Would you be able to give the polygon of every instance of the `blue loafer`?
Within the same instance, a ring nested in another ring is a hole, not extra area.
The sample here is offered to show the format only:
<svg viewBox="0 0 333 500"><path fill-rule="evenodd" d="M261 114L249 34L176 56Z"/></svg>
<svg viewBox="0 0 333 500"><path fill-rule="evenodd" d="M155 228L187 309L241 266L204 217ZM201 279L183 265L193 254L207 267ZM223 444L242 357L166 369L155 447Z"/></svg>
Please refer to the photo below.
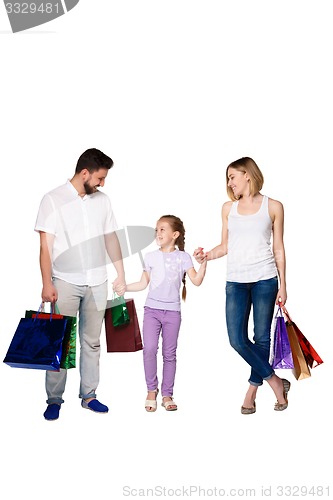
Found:
<svg viewBox="0 0 333 500"><path fill-rule="evenodd" d="M59 414L61 406L62 405L58 404L54 403L55 404L50 404L48 405L46 410L43 415L44 415L44 418L49 421L55 420L59 418Z"/></svg>
<svg viewBox="0 0 333 500"><path fill-rule="evenodd" d="M109 410L107 406L101 403L96 399L91 400L88 404L84 399L82 399L81 404L81 405L83 408L91 410L98 413L107 413Z"/></svg>

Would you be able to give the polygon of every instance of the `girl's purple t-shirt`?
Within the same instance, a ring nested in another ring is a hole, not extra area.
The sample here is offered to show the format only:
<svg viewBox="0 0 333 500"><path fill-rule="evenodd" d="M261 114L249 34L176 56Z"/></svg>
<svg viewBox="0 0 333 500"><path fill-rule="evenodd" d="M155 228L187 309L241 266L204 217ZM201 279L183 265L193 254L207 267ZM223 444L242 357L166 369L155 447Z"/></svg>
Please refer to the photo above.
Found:
<svg viewBox="0 0 333 500"><path fill-rule="evenodd" d="M147 253L144 259L144 270L150 274L150 284L145 306L157 309L168 310L173 310L180 311L181 307L180 294L180 289L184 273L194 266L191 256L187 252L178 250L171 252L164 252L159 249L155 251Z"/></svg>

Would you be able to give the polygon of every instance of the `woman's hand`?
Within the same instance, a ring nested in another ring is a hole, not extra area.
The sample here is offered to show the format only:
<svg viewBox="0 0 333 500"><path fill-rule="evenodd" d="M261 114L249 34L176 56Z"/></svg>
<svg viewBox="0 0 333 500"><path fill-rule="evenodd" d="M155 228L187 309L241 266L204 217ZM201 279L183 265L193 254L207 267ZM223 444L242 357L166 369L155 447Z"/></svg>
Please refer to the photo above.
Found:
<svg viewBox="0 0 333 500"><path fill-rule="evenodd" d="M207 254L203 252L203 248L201 247L199 247L194 251L193 256L198 263L201 264L207 260Z"/></svg>
<svg viewBox="0 0 333 500"><path fill-rule="evenodd" d="M280 288L278 291L276 299L276 305L284 306L286 302L287 298L286 288L284 287L280 287Z"/></svg>

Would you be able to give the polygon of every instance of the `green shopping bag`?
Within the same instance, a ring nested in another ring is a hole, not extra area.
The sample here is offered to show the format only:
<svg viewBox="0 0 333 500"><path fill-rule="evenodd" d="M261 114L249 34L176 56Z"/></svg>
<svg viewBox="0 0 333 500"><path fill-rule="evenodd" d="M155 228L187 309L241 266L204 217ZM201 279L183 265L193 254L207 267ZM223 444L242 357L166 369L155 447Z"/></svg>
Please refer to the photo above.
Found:
<svg viewBox="0 0 333 500"><path fill-rule="evenodd" d="M130 319L128 311L125 300L123 296L118 296L114 293L113 300L109 301L108 306L111 310L112 322L115 327L124 325L129 323Z"/></svg>
<svg viewBox="0 0 333 500"><path fill-rule="evenodd" d="M59 319L67 319L67 322L63 341L62 346L62 354L60 362L60 368L68 369L76 367L76 340L77 324L77 320L76 316L74 317L62 315L59 312L58 306L55 304L52 308L52 319L56 320ZM38 311L28 310L26 311L25 316L27 318L35 318L37 314L39 319L48 319L51 313L45 313L43 305L42 304Z"/></svg>

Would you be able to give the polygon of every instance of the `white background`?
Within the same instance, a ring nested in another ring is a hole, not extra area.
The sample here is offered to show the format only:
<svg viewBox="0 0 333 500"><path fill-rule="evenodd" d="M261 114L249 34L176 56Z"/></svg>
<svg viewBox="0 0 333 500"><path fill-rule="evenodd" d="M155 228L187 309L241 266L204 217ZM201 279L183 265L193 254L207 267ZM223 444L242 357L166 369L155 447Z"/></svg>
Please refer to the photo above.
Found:
<svg viewBox="0 0 333 500"><path fill-rule="evenodd" d="M97 392L100 400L110 406L110 414L101 416L81 409L78 393L78 370L71 370L59 421L45 422L42 415L45 408L44 372L9 368L1 364L1 486L10 498L96 498L121 498L128 491L141 496L149 488L166 487L165 495L176 496L179 487L202 487L208 495L216 487L232 495L231 488L252 489L261 497L263 487L274 496L278 486L332 487L330 458L332 446L332 277L330 233L331 227L332 152L331 1L178 1L81 0L77 7L55 21L26 32L11 34L4 7L0 6L1 82L1 286L1 355L3 359L20 317L39 306L41 287L38 259L39 240L33 229L41 196L73 175L77 158L85 149L95 146L111 156L115 162L104 189L111 199L119 225L153 225L163 213L173 213L183 219L186 229L186 250L191 253L199 244L207 250L219 243L221 227L220 208L226 199L225 166L241 156L253 156L265 175L264 193L283 202L285 209L285 242L287 258L288 311L326 362L312 371L312 378L297 382L289 371L286 376L292 383L287 412L273 412L274 395L266 384L258 393L256 415L246 416L239 414L249 375L248 365L229 347L224 318L225 260L209 262L206 279L199 289L189 283L179 344L175 397L180 410L168 414L160 406L154 415L144 412L145 388L141 353L107 354L102 333L101 382ZM128 283L141 277L140 261L137 255L125 261ZM146 292L134 294L141 323Z"/></svg>

